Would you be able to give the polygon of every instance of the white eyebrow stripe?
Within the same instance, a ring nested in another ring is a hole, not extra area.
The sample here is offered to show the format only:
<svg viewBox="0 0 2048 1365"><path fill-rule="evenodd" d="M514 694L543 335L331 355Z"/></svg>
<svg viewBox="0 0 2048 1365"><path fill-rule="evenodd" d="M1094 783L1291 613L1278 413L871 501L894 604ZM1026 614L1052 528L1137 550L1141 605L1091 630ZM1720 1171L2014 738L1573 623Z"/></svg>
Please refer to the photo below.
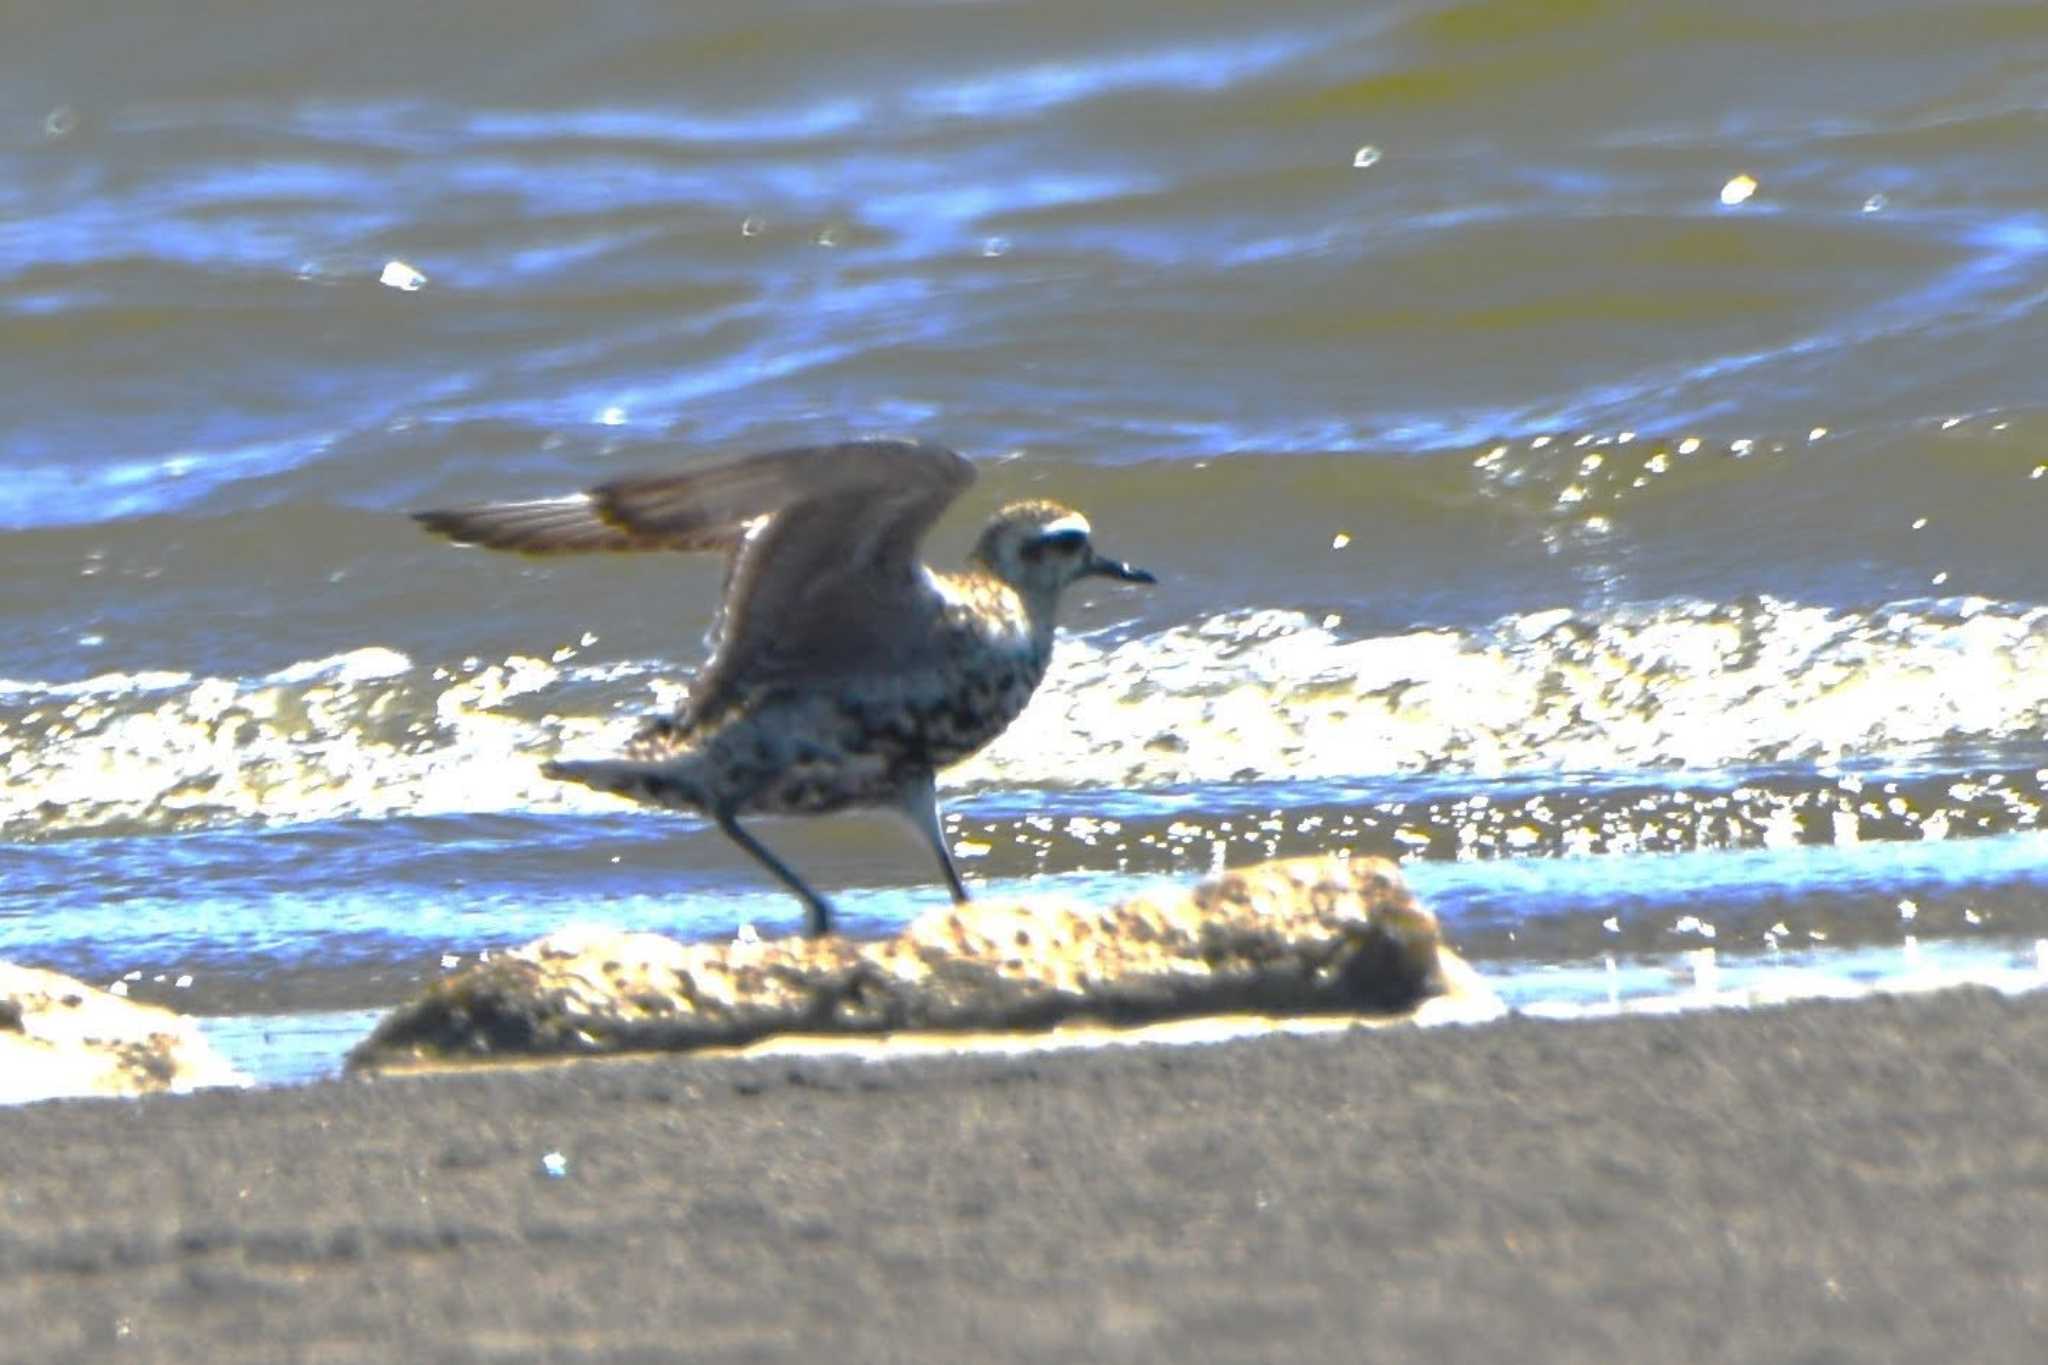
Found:
<svg viewBox="0 0 2048 1365"><path fill-rule="evenodd" d="M1048 538L1078 531L1084 537L1090 536L1093 528L1085 517L1076 512L1056 519L1045 524L1039 531L1040 538Z"/></svg>

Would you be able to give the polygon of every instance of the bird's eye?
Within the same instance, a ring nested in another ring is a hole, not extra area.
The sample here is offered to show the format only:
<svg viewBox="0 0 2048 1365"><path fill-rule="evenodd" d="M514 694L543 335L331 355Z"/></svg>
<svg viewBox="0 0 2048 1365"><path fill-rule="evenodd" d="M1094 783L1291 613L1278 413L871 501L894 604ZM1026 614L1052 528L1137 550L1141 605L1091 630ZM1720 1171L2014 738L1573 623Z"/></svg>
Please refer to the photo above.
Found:
<svg viewBox="0 0 2048 1365"><path fill-rule="evenodd" d="M1087 533L1079 528L1070 527L1046 532L1038 537L1036 544L1044 549L1063 554L1077 553L1084 548L1087 542Z"/></svg>

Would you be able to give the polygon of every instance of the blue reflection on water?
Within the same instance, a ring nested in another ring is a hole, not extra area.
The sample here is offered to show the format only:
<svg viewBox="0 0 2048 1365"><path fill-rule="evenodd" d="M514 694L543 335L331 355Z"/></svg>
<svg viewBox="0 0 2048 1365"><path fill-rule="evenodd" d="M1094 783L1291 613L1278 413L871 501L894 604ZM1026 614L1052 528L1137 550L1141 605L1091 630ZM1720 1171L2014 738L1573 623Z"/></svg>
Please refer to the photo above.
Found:
<svg viewBox="0 0 2048 1365"><path fill-rule="evenodd" d="M910 106L920 112L956 117L981 118L1038 114L1062 105L1138 90L1216 92L1266 76L1332 43L1332 34L1269 34L1218 42L1008 67L911 93Z"/></svg>

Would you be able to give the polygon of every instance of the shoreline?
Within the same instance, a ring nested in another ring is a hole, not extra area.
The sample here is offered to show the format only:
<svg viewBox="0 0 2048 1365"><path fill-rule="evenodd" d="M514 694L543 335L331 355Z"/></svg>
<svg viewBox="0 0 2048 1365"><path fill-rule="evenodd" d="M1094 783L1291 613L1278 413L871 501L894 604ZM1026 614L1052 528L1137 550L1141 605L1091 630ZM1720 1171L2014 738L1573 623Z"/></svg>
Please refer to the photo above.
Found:
<svg viewBox="0 0 2048 1365"><path fill-rule="evenodd" d="M1458 1358L2030 1359L2048 1323L2048 997L1965 990L1737 1012L1257 1038L1207 1045L873 1063L821 1057L711 1061L666 1057L117 1101L56 1101L0 1111L0 1312L19 1357L270 1361L287 1341L306 1359L786 1359L827 1349L846 1359Z"/></svg>

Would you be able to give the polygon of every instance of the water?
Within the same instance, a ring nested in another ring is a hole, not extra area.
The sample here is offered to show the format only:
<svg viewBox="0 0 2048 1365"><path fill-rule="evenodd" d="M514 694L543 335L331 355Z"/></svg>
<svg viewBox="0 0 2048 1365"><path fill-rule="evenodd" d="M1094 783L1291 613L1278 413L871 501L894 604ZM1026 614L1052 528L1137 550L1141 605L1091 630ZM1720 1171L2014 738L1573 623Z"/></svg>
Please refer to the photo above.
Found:
<svg viewBox="0 0 2048 1365"><path fill-rule="evenodd" d="M534 564L434 544L401 513L450 500L551 494L695 452L889 433L939 440L976 456L984 476L932 547L947 560L1004 498L1046 493L1087 508L1106 550L1159 572L1158 589L1083 592L1044 693L1009 736L944 779L964 867L990 891L1102 894L1260 857L1343 849L1391 853L1515 1005L1541 1011L1950 977L2039 980L2048 709L2048 418L2038 378L2048 367L2048 10L1981 5L1416 5L734 4L612 4L210 8L202 18L139 4L15 16L0 64L0 621L0 957L56 967L197 1013L259 1075L317 1075L371 1012L480 952L583 918L704 936L797 924L797 910L713 832L541 780L542 756L600 750L674 695L710 618L717 566L662 559ZM768 831L869 932L941 899L915 843L884 822L851 818Z"/></svg>

